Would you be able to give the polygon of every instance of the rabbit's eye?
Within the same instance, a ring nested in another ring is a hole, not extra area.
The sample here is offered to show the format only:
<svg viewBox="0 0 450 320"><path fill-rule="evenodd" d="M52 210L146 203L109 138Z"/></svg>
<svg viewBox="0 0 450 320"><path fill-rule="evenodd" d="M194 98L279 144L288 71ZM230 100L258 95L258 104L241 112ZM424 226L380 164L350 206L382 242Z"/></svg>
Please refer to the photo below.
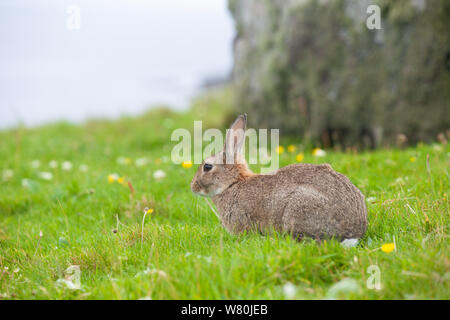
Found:
<svg viewBox="0 0 450 320"><path fill-rule="evenodd" d="M205 163L203 168L205 172L206 172L210 171L213 167L213 165L211 164Z"/></svg>

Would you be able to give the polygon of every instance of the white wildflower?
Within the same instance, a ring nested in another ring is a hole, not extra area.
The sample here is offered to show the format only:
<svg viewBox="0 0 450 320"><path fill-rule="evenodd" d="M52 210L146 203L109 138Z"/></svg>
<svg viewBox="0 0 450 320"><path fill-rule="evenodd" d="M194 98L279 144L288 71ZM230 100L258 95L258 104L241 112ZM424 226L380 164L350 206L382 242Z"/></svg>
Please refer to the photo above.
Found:
<svg viewBox="0 0 450 320"><path fill-rule="evenodd" d="M162 170L158 169L160 170L155 171L153 174L153 178L157 180L161 180L166 177L166 173Z"/></svg>
<svg viewBox="0 0 450 320"><path fill-rule="evenodd" d="M52 180L53 178L53 174L49 172L41 172L38 174L41 179L46 180Z"/></svg>
<svg viewBox="0 0 450 320"><path fill-rule="evenodd" d="M8 181L12 178L14 174L13 170L9 169L7 169L3 171L2 176L3 181Z"/></svg>
<svg viewBox="0 0 450 320"><path fill-rule="evenodd" d="M399 185L403 185L405 184L405 180L408 180L403 178L404 177L400 177L398 178L394 181L394 182L389 185L392 186Z"/></svg>
<svg viewBox="0 0 450 320"><path fill-rule="evenodd" d="M121 157L117 158L117 163L123 165L127 165L131 163L131 159L126 157Z"/></svg>
<svg viewBox="0 0 450 320"><path fill-rule="evenodd" d="M64 161L62 164L62 169L68 171L70 171L71 170L73 165L72 164L70 161Z"/></svg>
<svg viewBox="0 0 450 320"><path fill-rule="evenodd" d="M113 174L109 174L107 178L109 183L112 183L118 180L119 179L119 175L116 173L111 173Z"/></svg>
<svg viewBox="0 0 450 320"><path fill-rule="evenodd" d="M325 150L319 148L315 148L312 153L314 155L312 156L318 157L322 157L326 156L326 151L323 151Z"/></svg>
<svg viewBox="0 0 450 320"><path fill-rule="evenodd" d="M297 291L296 287L292 283L288 282L283 286L283 292L286 298L289 299L293 299L295 296Z"/></svg>
<svg viewBox="0 0 450 320"><path fill-rule="evenodd" d="M82 172L87 172L88 170L88 166L86 164L82 164L81 166L80 164L79 171Z"/></svg>
<svg viewBox="0 0 450 320"><path fill-rule="evenodd" d="M136 166L141 167L141 166L145 166L148 162L148 159L146 158L139 158L135 160L135 162Z"/></svg>
<svg viewBox="0 0 450 320"><path fill-rule="evenodd" d="M22 179L21 183L22 185L22 187L27 188L28 188L32 185L31 184L29 179Z"/></svg>
<svg viewBox="0 0 450 320"><path fill-rule="evenodd" d="M31 167L34 168L38 168L40 166L40 162L39 160L35 160L31 162Z"/></svg>
<svg viewBox="0 0 450 320"><path fill-rule="evenodd" d="M54 160L51 160L49 163L49 167L53 169L57 168L58 166L58 162Z"/></svg>

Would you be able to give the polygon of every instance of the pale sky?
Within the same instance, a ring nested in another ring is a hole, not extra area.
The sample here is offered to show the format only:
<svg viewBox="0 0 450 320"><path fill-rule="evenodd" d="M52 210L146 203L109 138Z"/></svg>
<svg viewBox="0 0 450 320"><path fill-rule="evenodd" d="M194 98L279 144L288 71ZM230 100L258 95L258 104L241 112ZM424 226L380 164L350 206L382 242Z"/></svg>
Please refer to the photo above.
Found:
<svg viewBox="0 0 450 320"><path fill-rule="evenodd" d="M232 40L234 36L234 25L227 8L227 0L113 0L84 0L80 1L52 0L0 0L0 41L2 45L0 56L0 127L9 126L21 122L31 125L61 119L80 121L88 117L115 117L121 114L134 114L143 111L150 105L161 103L168 104L176 108L186 108L198 87L206 77L225 76L230 72L232 65ZM67 9L71 4L80 7L81 25L80 30L69 30L67 26L68 14Z"/></svg>

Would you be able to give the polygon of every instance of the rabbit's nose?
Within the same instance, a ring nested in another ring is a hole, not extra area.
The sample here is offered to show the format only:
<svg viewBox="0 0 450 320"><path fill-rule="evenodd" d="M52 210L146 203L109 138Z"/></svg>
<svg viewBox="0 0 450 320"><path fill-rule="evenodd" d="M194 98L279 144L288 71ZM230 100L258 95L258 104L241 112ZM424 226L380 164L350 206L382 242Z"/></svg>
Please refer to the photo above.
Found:
<svg viewBox="0 0 450 320"><path fill-rule="evenodd" d="M201 190L201 188L197 181L192 181L191 186L191 188L192 192L197 193Z"/></svg>

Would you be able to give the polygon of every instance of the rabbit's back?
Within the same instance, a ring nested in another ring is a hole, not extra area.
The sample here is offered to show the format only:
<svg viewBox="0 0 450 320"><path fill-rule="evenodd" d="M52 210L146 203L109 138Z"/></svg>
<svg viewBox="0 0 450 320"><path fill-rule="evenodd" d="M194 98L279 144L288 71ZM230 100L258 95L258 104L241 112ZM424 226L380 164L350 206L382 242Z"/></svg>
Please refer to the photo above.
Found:
<svg viewBox="0 0 450 320"><path fill-rule="evenodd" d="M279 184L279 188L283 187L291 192L289 203L283 212L282 229L291 232L297 237L309 236L317 238L334 237L344 239L359 238L365 233L367 226L367 212L364 197L358 188L352 184L347 177L333 170L328 164L320 165L296 164L281 169L276 180Z"/></svg>
<svg viewBox="0 0 450 320"><path fill-rule="evenodd" d="M367 214L363 195L345 176L333 170L330 165L294 164L277 170L274 174L262 175L257 175L237 183L215 199L220 212L223 212L222 221L229 231L237 232L257 226L261 231L271 228L281 231L289 232L299 239L305 236L317 238L335 237L343 239L360 237L365 233L367 224Z"/></svg>

